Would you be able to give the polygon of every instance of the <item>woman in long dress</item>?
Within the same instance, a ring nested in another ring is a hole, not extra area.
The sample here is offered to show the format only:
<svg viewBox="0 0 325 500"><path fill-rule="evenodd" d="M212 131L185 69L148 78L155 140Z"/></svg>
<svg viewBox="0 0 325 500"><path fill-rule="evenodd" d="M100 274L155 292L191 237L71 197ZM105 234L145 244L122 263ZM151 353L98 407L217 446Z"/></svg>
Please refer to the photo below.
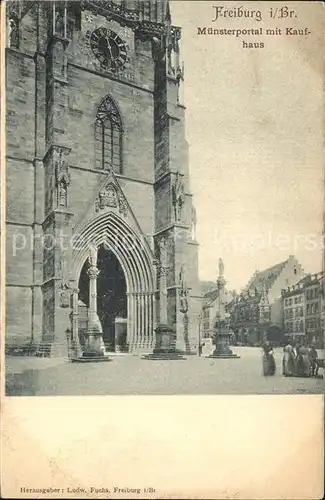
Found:
<svg viewBox="0 0 325 500"><path fill-rule="evenodd" d="M269 341L266 341L263 346L263 372L264 376L272 376L275 374L276 368L273 349Z"/></svg>
<svg viewBox="0 0 325 500"><path fill-rule="evenodd" d="M301 346L300 346L298 350L297 363L297 375L303 377L309 377L310 375L310 360L308 354L308 348L306 344Z"/></svg>
<svg viewBox="0 0 325 500"><path fill-rule="evenodd" d="M294 376L295 376L296 372L295 355L293 346L291 341L289 341L287 345L284 347L283 368L283 375L287 377Z"/></svg>

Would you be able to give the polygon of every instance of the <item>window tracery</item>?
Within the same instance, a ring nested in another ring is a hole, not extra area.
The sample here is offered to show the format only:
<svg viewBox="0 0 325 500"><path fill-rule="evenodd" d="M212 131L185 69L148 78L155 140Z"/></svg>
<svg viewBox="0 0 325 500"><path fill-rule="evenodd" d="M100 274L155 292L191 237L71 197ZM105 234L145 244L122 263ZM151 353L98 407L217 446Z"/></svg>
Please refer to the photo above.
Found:
<svg viewBox="0 0 325 500"><path fill-rule="evenodd" d="M116 173L122 173L122 137L123 133L121 117L115 104L111 98L107 96L100 105L97 112L95 124L96 159L96 168L108 170L112 170Z"/></svg>

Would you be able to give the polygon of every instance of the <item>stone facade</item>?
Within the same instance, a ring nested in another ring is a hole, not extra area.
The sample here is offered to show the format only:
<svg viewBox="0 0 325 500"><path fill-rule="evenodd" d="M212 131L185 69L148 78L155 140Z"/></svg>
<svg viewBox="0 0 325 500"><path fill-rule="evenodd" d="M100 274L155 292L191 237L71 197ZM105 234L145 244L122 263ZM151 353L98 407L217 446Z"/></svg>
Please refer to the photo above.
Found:
<svg viewBox="0 0 325 500"><path fill-rule="evenodd" d="M324 276L323 271L314 275L310 275L308 280L307 280L304 288L305 296L305 302L306 310L305 308L306 326L306 338L310 344L314 339L318 347L322 348L324 345L324 301L323 288Z"/></svg>
<svg viewBox="0 0 325 500"><path fill-rule="evenodd" d="M314 340L319 348L323 347L324 339L324 296L323 292L324 280L324 275L322 271L316 274L308 274L296 284L282 290L283 317L284 331L285 336L301 342L307 341L310 345Z"/></svg>
<svg viewBox="0 0 325 500"><path fill-rule="evenodd" d="M250 280L243 292L236 297L230 306L232 327L239 341L244 343L257 344L263 342L266 336L271 340L278 342L282 342L283 330L283 318L282 289L286 287L294 285L302 279L304 275L304 270L294 256L290 256L287 260L263 271L256 271Z"/></svg>
<svg viewBox="0 0 325 500"><path fill-rule="evenodd" d="M48 345L52 353L65 353L67 331L75 343L79 341L78 326L80 312L84 322L87 315L83 309L81 314L79 292L81 275L89 254L89 244L103 245L117 257L126 282L126 303L127 341L130 351L151 350L154 345L154 330L159 318L159 244L162 238L167 242L167 292L168 322L175 332L176 348L182 351L197 350L198 318L201 306L198 276L198 246L195 236L195 211L189 182L188 151L184 130L185 108L181 100L183 79L179 50L180 29L172 25L167 1L120 1L65 2L7 2L8 34L6 52L6 107L7 245L6 344L12 345L30 342ZM188 321L184 322L181 304L182 292L181 274L186 277ZM103 32L103 39L95 49L91 42ZM97 55L106 49L106 61ZM111 47L104 46L110 35ZM113 59L119 68L113 67Z"/></svg>
<svg viewBox="0 0 325 500"><path fill-rule="evenodd" d="M309 278L307 276L294 285L283 290L282 291L283 317L283 326L284 336L292 338L296 340L305 338L306 328L306 313L305 294L304 285Z"/></svg>

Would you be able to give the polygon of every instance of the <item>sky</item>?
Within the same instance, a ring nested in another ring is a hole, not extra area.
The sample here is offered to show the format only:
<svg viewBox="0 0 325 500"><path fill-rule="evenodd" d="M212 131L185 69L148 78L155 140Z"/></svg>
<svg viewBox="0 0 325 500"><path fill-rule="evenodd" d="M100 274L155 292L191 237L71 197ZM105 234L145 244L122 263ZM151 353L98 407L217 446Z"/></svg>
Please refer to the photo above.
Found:
<svg viewBox="0 0 325 500"><path fill-rule="evenodd" d="M190 165L191 187L197 212L197 238L199 242L199 274L201 280L216 280L219 257L223 259L228 286L238 290L244 287L255 270L262 270L295 255L307 273L320 271L322 266L322 228L324 193L324 174L322 158L322 32L323 8L320 3L288 2L297 17L293 19L269 19L270 7L284 6L276 2L221 2L172 0L171 5L172 23L182 27L181 56L185 65L186 138L190 147ZM240 5L247 10L261 10L263 20L230 18L220 18L214 23L214 5L225 6L229 9ZM263 28L262 36L213 36L197 34L197 26L215 28L253 29ZM276 27L285 32L285 27L308 28L310 34L306 36L266 36L265 29ZM264 42L264 48L243 48L243 42Z"/></svg>

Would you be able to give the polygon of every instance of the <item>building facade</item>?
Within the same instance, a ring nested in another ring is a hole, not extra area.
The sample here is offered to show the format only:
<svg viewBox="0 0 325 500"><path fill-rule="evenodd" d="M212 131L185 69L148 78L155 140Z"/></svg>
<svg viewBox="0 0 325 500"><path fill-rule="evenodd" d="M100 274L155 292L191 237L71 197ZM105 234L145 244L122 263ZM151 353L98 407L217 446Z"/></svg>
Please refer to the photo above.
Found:
<svg viewBox="0 0 325 500"><path fill-rule="evenodd" d="M324 340L324 316L323 271L314 275L309 274L294 286L286 288L282 291L283 311L284 333L285 336L301 342L307 341L310 345L314 340L318 347L322 347Z"/></svg>
<svg viewBox="0 0 325 500"><path fill-rule="evenodd" d="M81 343L87 324L89 303L95 292L98 316L102 326L104 343L109 350L114 349L116 324L125 325L126 345L130 351L151 350L154 345L156 325L159 321L159 279L166 272L168 322L175 334L176 347L181 351L197 349L198 316L201 306L198 276L198 246L195 236L196 216L189 182L188 151L184 129L185 109L182 99L183 74L179 46L181 28L172 25L168 0L132 0L75 2L38 2L12 1L7 3L6 86L6 178L7 182L6 211L7 226L6 287L6 345L21 345L29 343L48 345L53 354L65 350L67 331L75 342ZM185 289L187 294L188 313L186 322L180 302Z"/></svg>
<svg viewBox="0 0 325 500"><path fill-rule="evenodd" d="M283 327L284 337L289 337L295 340L304 339L306 334L305 293L304 285L308 277L306 277L291 287L289 287L282 291L283 311Z"/></svg>
<svg viewBox="0 0 325 500"><path fill-rule="evenodd" d="M260 344L266 337L270 340L281 343L283 334L283 308L281 291L284 287L292 285L298 282L304 275L303 269L294 256L290 256L287 260L269 268L263 271L256 271L246 287L234 300L229 307L231 311L231 322L232 328L236 335L238 341L251 344Z"/></svg>
<svg viewBox="0 0 325 500"><path fill-rule="evenodd" d="M308 276L310 277L305 286L305 307L306 329L306 340L310 343L314 340L319 347L323 347L324 337L324 307L323 284L324 276L322 272Z"/></svg>
<svg viewBox="0 0 325 500"><path fill-rule="evenodd" d="M267 335L267 331L271 324L270 315L271 311L265 287L260 293L256 292L244 292L234 298L232 302L227 306L230 313L230 321L231 327L236 337L236 341L242 344L249 344L253 345L263 342Z"/></svg>

